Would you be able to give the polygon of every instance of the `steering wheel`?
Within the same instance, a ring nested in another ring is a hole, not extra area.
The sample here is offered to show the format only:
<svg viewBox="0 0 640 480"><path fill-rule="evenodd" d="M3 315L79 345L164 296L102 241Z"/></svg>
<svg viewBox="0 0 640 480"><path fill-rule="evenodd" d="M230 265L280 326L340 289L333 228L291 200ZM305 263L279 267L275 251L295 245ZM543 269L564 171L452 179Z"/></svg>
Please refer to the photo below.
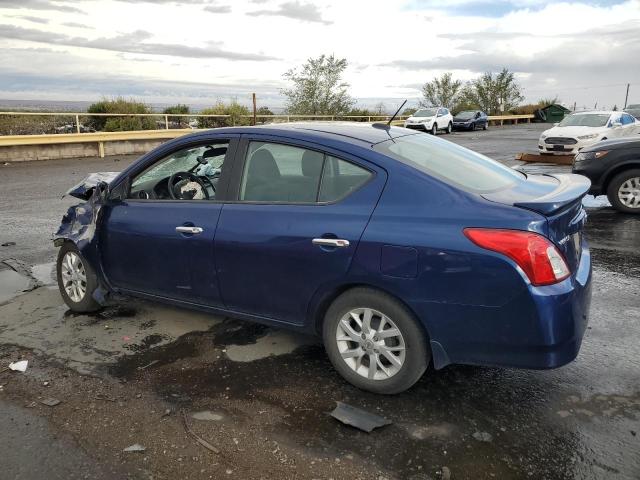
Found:
<svg viewBox="0 0 640 480"><path fill-rule="evenodd" d="M184 191L180 188L178 193L176 193L176 189L182 182L184 186L187 182L195 182L200 186L204 196L207 201L210 197L204 182L196 175L190 172L176 172L170 176L168 180L168 191L172 199L179 200L192 200L196 193L190 195L190 191Z"/></svg>

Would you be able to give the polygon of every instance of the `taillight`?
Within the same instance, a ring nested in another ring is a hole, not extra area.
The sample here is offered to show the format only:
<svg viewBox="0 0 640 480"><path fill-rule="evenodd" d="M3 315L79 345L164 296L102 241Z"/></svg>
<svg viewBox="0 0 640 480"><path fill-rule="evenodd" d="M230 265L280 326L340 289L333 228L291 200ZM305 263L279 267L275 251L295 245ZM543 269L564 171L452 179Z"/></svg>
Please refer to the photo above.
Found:
<svg viewBox="0 0 640 480"><path fill-rule="evenodd" d="M503 254L514 260L526 274L533 285L538 286L553 284L565 279L570 275L569 269L562 255L551 241L542 235L532 232L502 229L466 228L463 233L473 242L480 247Z"/></svg>

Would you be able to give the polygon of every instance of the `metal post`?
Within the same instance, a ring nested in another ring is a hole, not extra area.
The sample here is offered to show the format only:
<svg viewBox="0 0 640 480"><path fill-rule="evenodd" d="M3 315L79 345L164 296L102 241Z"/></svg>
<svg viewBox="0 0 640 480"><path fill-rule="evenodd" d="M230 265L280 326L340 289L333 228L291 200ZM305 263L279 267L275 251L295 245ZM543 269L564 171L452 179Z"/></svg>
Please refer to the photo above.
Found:
<svg viewBox="0 0 640 480"><path fill-rule="evenodd" d="M256 94L254 93L252 94L253 106L253 124L255 127L256 123Z"/></svg>
<svg viewBox="0 0 640 480"><path fill-rule="evenodd" d="M287 123L291 122L290 121L290 118L287 114Z"/></svg>
<svg viewBox="0 0 640 480"><path fill-rule="evenodd" d="M165 115L165 126L168 131L169 127L168 115Z"/></svg>
<svg viewBox="0 0 640 480"><path fill-rule="evenodd" d="M629 83L627 84L626 93L624 107L625 110L627 107L628 97L630 85Z"/></svg>
<svg viewBox="0 0 640 480"><path fill-rule="evenodd" d="M80 130L79 115L75 115L76 126L76 130L78 134L82 132Z"/></svg>

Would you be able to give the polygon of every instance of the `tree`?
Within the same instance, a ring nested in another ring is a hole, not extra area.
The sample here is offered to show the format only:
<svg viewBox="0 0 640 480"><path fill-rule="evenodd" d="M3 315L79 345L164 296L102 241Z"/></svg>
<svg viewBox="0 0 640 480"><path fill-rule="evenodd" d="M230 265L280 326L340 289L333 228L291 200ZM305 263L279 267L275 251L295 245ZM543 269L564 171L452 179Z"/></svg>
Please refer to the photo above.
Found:
<svg viewBox="0 0 640 480"><path fill-rule="evenodd" d="M449 109L453 109L463 85L462 81L458 80L453 80L452 73L448 72L443 74L440 78L435 78L430 82L425 83L422 90L424 99L420 102L422 106L443 106Z"/></svg>
<svg viewBox="0 0 640 480"><path fill-rule="evenodd" d="M497 114L515 108L518 104L524 98L521 92L521 88L515 79L514 73L505 68L497 74L490 72L485 73L465 86L461 94L461 98L465 103L478 105L478 107L489 114Z"/></svg>
<svg viewBox="0 0 640 480"><path fill-rule="evenodd" d="M342 76L348 64L346 59L339 59L334 56L321 55L317 58L310 58L300 69L291 69L282 76L293 84L291 88L282 90L283 95L287 98L286 110L289 114L310 115L337 115L347 113L356 102L348 94L349 83L342 81Z"/></svg>
<svg viewBox="0 0 640 480"><path fill-rule="evenodd" d="M376 115L383 116L381 115L386 115L386 107L384 103L382 102L378 102L374 108Z"/></svg>

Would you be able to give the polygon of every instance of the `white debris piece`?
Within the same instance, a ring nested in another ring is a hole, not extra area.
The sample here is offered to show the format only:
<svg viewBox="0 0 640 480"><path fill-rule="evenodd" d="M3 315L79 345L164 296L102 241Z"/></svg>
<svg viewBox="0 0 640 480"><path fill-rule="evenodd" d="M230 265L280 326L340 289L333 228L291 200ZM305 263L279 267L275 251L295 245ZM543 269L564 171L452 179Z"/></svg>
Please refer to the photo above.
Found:
<svg viewBox="0 0 640 480"><path fill-rule="evenodd" d="M123 448L123 452L143 452L147 449L145 447L139 444L134 444L130 446L124 449Z"/></svg>
<svg viewBox="0 0 640 480"><path fill-rule="evenodd" d="M23 360L21 361L13 362L9 364L9 369L13 371L25 372L27 368L28 364L28 360Z"/></svg>

